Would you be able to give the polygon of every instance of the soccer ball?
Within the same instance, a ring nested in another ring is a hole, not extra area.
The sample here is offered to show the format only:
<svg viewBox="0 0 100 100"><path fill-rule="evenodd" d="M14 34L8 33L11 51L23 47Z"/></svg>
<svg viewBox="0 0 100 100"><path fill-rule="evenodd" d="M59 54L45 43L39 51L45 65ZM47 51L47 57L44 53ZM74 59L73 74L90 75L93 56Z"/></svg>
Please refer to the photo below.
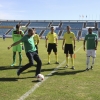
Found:
<svg viewBox="0 0 100 100"><path fill-rule="evenodd" d="M41 82L42 81L44 80L44 75L40 74L37 75L37 80Z"/></svg>

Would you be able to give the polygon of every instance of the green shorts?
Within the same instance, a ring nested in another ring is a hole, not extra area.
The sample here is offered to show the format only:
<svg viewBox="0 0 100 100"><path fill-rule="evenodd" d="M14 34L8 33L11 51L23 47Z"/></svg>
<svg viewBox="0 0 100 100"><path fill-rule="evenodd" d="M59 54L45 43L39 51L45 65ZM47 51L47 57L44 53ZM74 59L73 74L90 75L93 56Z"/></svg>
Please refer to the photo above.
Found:
<svg viewBox="0 0 100 100"><path fill-rule="evenodd" d="M18 52L16 51L21 52L22 50L22 46L23 45L19 44L15 46L13 46L13 52Z"/></svg>

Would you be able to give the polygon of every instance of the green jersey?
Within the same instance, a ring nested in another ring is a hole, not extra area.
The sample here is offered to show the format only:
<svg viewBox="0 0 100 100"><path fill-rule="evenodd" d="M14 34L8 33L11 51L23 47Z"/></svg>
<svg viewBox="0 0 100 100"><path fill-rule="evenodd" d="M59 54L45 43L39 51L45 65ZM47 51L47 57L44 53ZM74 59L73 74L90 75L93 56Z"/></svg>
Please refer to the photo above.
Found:
<svg viewBox="0 0 100 100"><path fill-rule="evenodd" d="M85 37L86 42L87 40L87 50L94 49L95 49L96 45L96 42L95 42L97 39L98 38L96 34L94 33L90 34L87 34Z"/></svg>
<svg viewBox="0 0 100 100"><path fill-rule="evenodd" d="M24 33L21 29L20 31L14 30L12 34L13 41L15 42L19 41L22 37L22 36Z"/></svg>
<svg viewBox="0 0 100 100"><path fill-rule="evenodd" d="M24 44L26 54L28 52L32 52L36 51L36 48L34 43L33 36L30 37L29 35L25 35L24 38L23 36L21 40Z"/></svg>

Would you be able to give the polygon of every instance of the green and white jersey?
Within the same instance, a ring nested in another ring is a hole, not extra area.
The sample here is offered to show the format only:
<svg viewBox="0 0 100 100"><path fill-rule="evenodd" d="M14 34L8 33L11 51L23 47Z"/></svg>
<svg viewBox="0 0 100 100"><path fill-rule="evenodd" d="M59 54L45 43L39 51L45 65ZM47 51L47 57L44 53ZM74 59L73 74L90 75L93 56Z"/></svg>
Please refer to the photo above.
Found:
<svg viewBox="0 0 100 100"><path fill-rule="evenodd" d="M28 52L32 52L36 51L36 48L34 43L33 36L30 37L29 35L25 35L24 38L23 36L21 40L24 44L26 54Z"/></svg>
<svg viewBox="0 0 100 100"><path fill-rule="evenodd" d="M21 30L20 31L14 30L12 33L12 37L14 42L20 41L19 40L23 37L21 36L25 33Z"/></svg>
<svg viewBox="0 0 100 100"><path fill-rule="evenodd" d="M96 45L96 42L95 42L98 38L97 34L93 33L91 34L87 34L85 37L86 42L87 40L87 50L94 49L95 49Z"/></svg>

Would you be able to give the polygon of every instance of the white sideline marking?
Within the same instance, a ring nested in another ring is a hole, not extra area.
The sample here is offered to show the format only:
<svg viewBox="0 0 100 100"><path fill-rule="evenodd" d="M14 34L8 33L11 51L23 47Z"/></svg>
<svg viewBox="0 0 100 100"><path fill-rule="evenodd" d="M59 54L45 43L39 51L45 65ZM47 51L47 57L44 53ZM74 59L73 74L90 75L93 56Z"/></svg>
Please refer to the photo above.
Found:
<svg viewBox="0 0 100 100"><path fill-rule="evenodd" d="M45 81L51 76L49 75L51 75L57 71L58 69L59 68L64 64L66 60L65 60L59 65L51 72L45 77L43 81L36 84L27 92L18 99L16 100L24 100L32 93ZM79 50L82 46L76 50L75 53Z"/></svg>

